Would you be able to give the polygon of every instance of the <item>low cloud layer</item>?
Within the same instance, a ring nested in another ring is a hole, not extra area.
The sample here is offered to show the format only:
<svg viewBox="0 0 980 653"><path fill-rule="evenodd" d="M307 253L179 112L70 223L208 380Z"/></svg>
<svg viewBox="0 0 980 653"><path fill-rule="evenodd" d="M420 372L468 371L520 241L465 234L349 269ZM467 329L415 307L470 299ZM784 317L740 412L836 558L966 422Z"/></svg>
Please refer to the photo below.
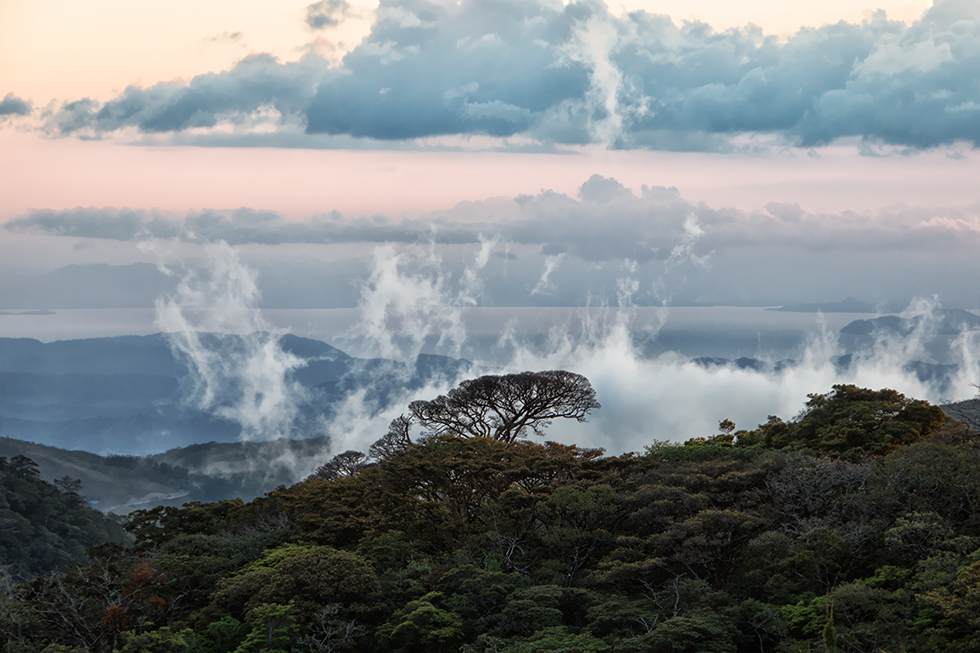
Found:
<svg viewBox="0 0 980 653"><path fill-rule="evenodd" d="M207 210L176 217L146 210L81 208L61 211L39 210L5 223L7 231L136 242L151 239L175 239L193 243L266 244L407 243L430 242L443 245L480 243L490 238L519 245L541 246L544 255L570 255L593 263L627 260L643 263L654 260L666 261L683 253L698 258L737 247L778 248L852 252L892 250L941 251L975 250L980 244L980 203L962 207L889 207L874 213L811 213L794 204L771 202L759 213L713 207L685 200L675 188L644 187L636 194L615 179L594 175L581 186L577 198L547 190L537 194L465 203L415 219L396 220L380 215L348 219L338 212L318 215L302 221L290 220L275 212L243 208L230 211Z"/></svg>
<svg viewBox="0 0 980 653"><path fill-rule="evenodd" d="M265 54L250 55L228 71L144 88L133 86L103 105L87 98L65 104L47 116L45 130L62 135L100 135L130 127L146 134L173 133L207 144L209 135L226 145L238 138L253 144L313 146L317 134L391 141L451 135L486 135L508 139L512 146L601 144L607 147L723 151L745 146L743 135L755 135L752 147L772 145L820 146L848 136L916 150L962 141L980 147L980 6L972 0L940 0L912 25L891 21L880 11L861 24L839 23L818 28L804 28L783 43L751 26L717 33L704 23L675 24L667 17L638 11L615 17L597 2L467 0L461 3L397 0L381 2L370 34L336 66L312 54L297 63L282 63ZM314 30L336 24L350 8L344 0L326 0L309 6L306 21ZM252 132L260 126L264 135L257 142Z"/></svg>
<svg viewBox="0 0 980 653"><path fill-rule="evenodd" d="M958 207L887 207L876 212L811 213L794 204L772 202L755 212L718 208L685 200L675 188L644 187L635 193L616 180L595 175L582 185L575 197L546 190L533 195L468 202L418 218L398 221L382 216L347 218L336 212L298 222L276 213L243 208L232 211L202 211L179 217L149 211L108 208L34 212L6 223L7 232L82 238L88 243L175 240L196 244L269 245L268 255L286 260L295 246L367 243L427 248L453 273L444 283L460 296L459 306L583 305L590 302L616 303L621 290L616 281L623 269L634 268L638 287L633 300L646 306L673 303L755 304L836 301L851 294L867 301L907 302L914 296L940 295L947 306L974 306L976 277L980 272L980 203ZM324 307L349 304L353 289L340 280L359 275L367 261L355 258L328 268L287 266L272 276L284 286L270 295L283 301L275 306ZM329 301L310 291L310 279L333 275L341 294Z"/></svg>

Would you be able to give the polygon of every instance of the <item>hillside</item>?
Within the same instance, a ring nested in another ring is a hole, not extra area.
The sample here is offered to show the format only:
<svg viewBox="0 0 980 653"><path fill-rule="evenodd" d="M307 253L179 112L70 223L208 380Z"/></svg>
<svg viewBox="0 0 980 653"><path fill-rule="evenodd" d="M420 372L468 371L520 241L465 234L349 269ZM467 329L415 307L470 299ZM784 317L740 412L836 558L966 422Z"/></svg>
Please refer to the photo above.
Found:
<svg viewBox="0 0 980 653"><path fill-rule="evenodd" d="M305 476L304 471L311 471L317 463L328 457L329 438L322 437L299 440L282 439L262 442L247 442L225 443L210 442L171 449L163 453L147 456L146 459L158 464L165 464L186 469L192 473L216 476L228 476L259 471L285 478L296 475Z"/></svg>
<svg viewBox="0 0 980 653"><path fill-rule="evenodd" d="M25 579L62 570L72 561L83 558L87 547L100 542L122 543L128 538L118 522L88 507L78 494L76 486L68 478L52 484L41 479L34 461L24 456L6 457L0 455L0 588L13 579Z"/></svg>
<svg viewBox="0 0 980 653"><path fill-rule="evenodd" d="M26 456L36 463L40 478L50 482L67 476L81 482L80 494L89 504L103 512L126 513L134 509L165 505L179 505L191 501L212 501L237 498L251 499L284 484L291 484L302 478L327 457L328 439L282 440L260 443L208 443L173 449L158 455L147 457L109 455L105 456L77 450L69 450L8 438L0 438L0 457Z"/></svg>
<svg viewBox="0 0 980 653"><path fill-rule="evenodd" d="M866 336L878 333L894 334L905 336L920 328L930 331L938 335L957 335L964 331L980 329L980 316L961 309L937 309L929 315L918 315L908 318L892 315L887 315L867 320L855 320L841 329L842 334L858 336Z"/></svg>
<svg viewBox="0 0 980 653"><path fill-rule="evenodd" d="M730 422L720 424L721 433L678 445L654 442L642 453L605 457L603 451L553 443L433 436L328 480L312 479L249 502L230 501L137 511L126 525L136 542L132 550L103 551L72 575L16 586L0 619L0 633L25 652L52 645L93 651L358 651L494 653L582 652L759 653L818 651L977 652L980 630L980 441L928 404L891 392L836 385L829 393L812 396L803 414L789 422L774 417L759 428L734 432ZM87 614L47 609L56 596L93 606ZM127 599L108 604L105 592Z"/></svg>
<svg viewBox="0 0 980 653"><path fill-rule="evenodd" d="M977 398L943 405L943 410L952 418L960 422L977 431L980 431L980 396Z"/></svg>

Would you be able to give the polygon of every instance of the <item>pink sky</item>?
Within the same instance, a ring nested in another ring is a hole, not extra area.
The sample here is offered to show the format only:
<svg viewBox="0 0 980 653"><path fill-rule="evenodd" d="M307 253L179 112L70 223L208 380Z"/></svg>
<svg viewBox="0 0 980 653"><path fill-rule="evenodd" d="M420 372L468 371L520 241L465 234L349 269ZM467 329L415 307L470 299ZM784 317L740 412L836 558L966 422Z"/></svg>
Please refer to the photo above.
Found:
<svg viewBox="0 0 980 653"><path fill-rule="evenodd" d="M754 156L589 149L578 155L441 152L363 151L256 148L144 147L101 141L54 139L7 131L0 134L0 179L4 179L0 220L7 220L33 209L62 209L80 206L150 208L178 212L208 208L224 209L243 206L279 211L291 218L301 218L336 209L347 215L383 213L393 216L412 215L448 208L461 201L538 192L545 187L574 196L578 187L593 173L614 177L637 192L642 185L677 186L685 198L718 207L760 208L770 201L795 202L811 211L870 210L899 203L924 206L959 206L980 201L980 171L977 152L966 151L962 159L951 158L946 151L930 151L911 156L861 157L851 145L822 148L816 158L799 149Z"/></svg>

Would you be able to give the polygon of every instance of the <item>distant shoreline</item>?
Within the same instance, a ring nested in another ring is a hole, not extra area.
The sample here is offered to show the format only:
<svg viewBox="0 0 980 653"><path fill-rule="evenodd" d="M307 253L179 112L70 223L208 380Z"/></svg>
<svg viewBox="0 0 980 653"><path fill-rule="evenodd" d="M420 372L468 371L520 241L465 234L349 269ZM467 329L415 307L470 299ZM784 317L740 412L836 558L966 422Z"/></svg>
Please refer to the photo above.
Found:
<svg viewBox="0 0 980 653"><path fill-rule="evenodd" d="M817 303L803 303L789 304L778 307L767 308L766 310L780 312L815 313L854 313L879 314L892 314L904 312L905 307L893 303L876 305L856 299L851 296L841 301Z"/></svg>

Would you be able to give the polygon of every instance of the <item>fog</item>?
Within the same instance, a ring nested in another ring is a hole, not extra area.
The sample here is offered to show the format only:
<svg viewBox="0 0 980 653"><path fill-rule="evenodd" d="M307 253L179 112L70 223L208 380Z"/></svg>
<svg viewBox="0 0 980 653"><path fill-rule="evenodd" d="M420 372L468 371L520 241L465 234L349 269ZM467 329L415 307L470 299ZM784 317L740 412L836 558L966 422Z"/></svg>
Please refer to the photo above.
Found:
<svg viewBox="0 0 980 653"><path fill-rule="evenodd" d="M723 365L707 366L678 351L651 351L672 309L642 310L630 304L639 284L624 266L619 282L619 305L569 310L543 334L533 334L514 319L505 322L490 346L473 347L463 316L465 308L480 300L481 271L494 251L507 247L495 241L473 247L471 263L458 279L445 269L431 245L383 245L376 248L368 275L361 282L357 319L336 337L358 355L411 362L423 351L438 351L452 356L483 351L487 356L475 359L467 376L565 368L584 375L592 382L602 406L586 424L555 422L547 433L548 439L605 449L609 454L638 450L656 440L680 441L716 433L719 420L731 419L741 428L753 428L773 414L789 420L802 410L809 394L829 392L834 384L847 383L873 388L893 388L909 396L937 402L971 397L979 363L980 330L945 337L945 362L954 364L948 385L921 381L907 365L914 361L933 362L940 306L933 300L918 300L906 313L926 316L908 336L880 332L857 351L846 346L835 328L817 328L791 354L795 364L760 370ZM181 280L178 292L157 302L157 325L169 333L175 350L191 362L195 374L186 398L242 425L243 438L255 439L330 435L333 453L353 449L364 451L387 430L388 423L416 399L430 399L448 390L462 378L439 379L396 397L387 408L371 401L370 386L353 389L329 419L298 425L298 406L304 404L306 391L288 378L299 362L280 348L278 337L285 330L272 328L257 307L256 276L229 245L221 244L208 248L210 276L194 275ZM214 332L245 334L245 347L229 348ZM759 350L753 356L774 363L788 352ZM677 257L689 256L683 238L675 249ZM853 354L849 365L841 366L839 356ZM550 270L546 265L541 278L546 281ZM669 275L661 280L669 293Z"/></svg>

